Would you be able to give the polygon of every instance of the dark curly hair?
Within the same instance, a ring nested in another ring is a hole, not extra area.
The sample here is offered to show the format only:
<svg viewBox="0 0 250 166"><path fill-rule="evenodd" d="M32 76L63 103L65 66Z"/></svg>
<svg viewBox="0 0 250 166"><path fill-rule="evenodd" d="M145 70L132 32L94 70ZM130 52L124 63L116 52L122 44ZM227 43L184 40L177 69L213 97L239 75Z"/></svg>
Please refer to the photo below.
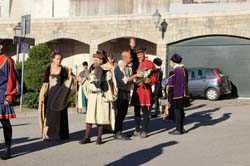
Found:
<svg viewBox="0 0 250 166"><path fill-rule="evenodd" d="M53 52L52 50L51 57L50 55L51 59L54 59L56 55L60 55L63 59L63 55L60 50L54 50Z"/></svg>

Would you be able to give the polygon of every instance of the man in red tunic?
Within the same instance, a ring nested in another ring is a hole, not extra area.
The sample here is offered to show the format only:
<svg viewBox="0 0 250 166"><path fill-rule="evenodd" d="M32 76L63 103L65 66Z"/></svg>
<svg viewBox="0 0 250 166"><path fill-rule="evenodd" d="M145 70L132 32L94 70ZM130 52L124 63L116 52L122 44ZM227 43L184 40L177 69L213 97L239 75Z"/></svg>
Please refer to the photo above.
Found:
<svg viewBox="0 0 250 166"><path fill-rule="evenodd" d="M3 52L3 48L6 42L2 39L0 39L0 121L2 125L3 129L5 142L6 146L6 150L3 156L1 156L1 159L4 160L11 158L11 146L12 132L12 128L11 124L9 120L11 118L16 118L16 116L13 108L11 104L13 103L14 97L17 92L17 87L15 69L15 65L13 60L5 54Z"/></svg>
<svg viewBox="0 0 250 166"><path fill-rule="evenodd" d="M133 92L132 97L131 104L135 105L134 106L135 116L135 130L134 135L136 136L141 135L142 139L143 138L147 137L148 128L150 111L150 107L152 102L152 98L151 85L154 85L156 81L156 76L154 73L155 67L153 63L145 57L145 48L139 47L136 52L139 62L139 66L137 70L137 72L141 72L143 76L142 78L138 78L136 81ZM141 109L142 111L142 115L143 119L142 122L142 126L141 123Z"/></svg>

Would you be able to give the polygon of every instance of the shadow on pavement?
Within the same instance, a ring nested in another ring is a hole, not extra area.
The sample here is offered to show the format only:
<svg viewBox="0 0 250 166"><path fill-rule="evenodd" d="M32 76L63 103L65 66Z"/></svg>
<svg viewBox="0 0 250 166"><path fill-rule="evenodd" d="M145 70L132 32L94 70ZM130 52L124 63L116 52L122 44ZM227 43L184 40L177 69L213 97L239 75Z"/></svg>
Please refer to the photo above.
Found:
<svg viewBox="0 0 250 166"><path fill-rule="evenodd" d="M123 166L121 165L128 166L137 166L142 165L159 156L163 153L163 148L174 145L178 143L177 141L171 141L169 142L163 143L146 149L140 150L136 152L129 154L116 161L107 164L104 166Z"/></svg>
<svg viewBox="0 0 250 166"><path fill-rule="evenodd" d="M31 139L28 137L22 137L24 138L13 139L12 157L16 157L21 156L33 152L42 150L67 143L69 141L64 141L60 140L56 141L43 141L39 138L35 138ZM122 158L107 165L119 165L123 164L128 165L132 164L133 165L140 165L147 162L151 160L162 153L162 148L173 145L177 143L176 141L169 142L157 145L148 149L141 150L123 157ZM189 132L203 126L210 126L215 125L221 122L225 121L230 118L231 113L224 113L222 116L215 119L212 116L212 114L221 108L215 108L207 110L193 113L187 116L184 121L185 125L190 124L194 125L186 131ZM171 129L175 127L175 123L168 121L163 121L161 117L153 118L150 119L148 136L152 136ZM133 135L134 127L133 112L130 112L124 122L124 134L131 136ZM83 138L85 134L85 130L81 130L70 134L70 141L77 141ZM112 141L113 135L103 136L104 142ZM93 126L91 134L91 138L97 135L97 130L96 126ZM199 108L205 105L201 105L189 109L194 109ZM18 124L14 126L26 125L30 125L28 124ZM96 141L93 138L92 141ZM4 146L1 143L0 146Z"/></svg>
<svg viewBox="0 0 250 166"><path fill-rule="evenodd" d="M12 158L18 157L30 153L37 151L38 151L52 147L63 144L66 142L64 141L59 140L57 141L43 141L39 138L31 139L28 138L30 137L23 137L25 138L14 139L13 141L12 154ZM21 143L21 140L24 143L28 143L26 144L17 146L13 146L16 144L16 141L20 143ZM40 139L40 141L29 143L31 141L37 140Z"/></svg>
<svg viewBox="0 0 250 166"><path fill-rule="evenodd" d="M220 117L216 119L213 119L212 114L213 113L219 110L221 108L215 108L213 109L207 110L199 112L194 113L186 117L186 123L184 124L190 124L195 123L194 126L187 130L187 132L191 131L198 128L202 126L210 126L215 125L221 122L225 121L230 118L231 113L225 113Z"/></svg>
<svg viewBox="0 0 250 166"><path fill-rule="evenodd" d="M206 106L206 104L199 104L201 105L193 106L192 108L192 106L185 108L185 111L187 111L201 108Z"/></svg>
<svg viewBox="0 0 250 166"><path fill-rule="evenodd" d="M30 123L25 123L21 124L17 124L11 126L13 127L22 126L26 125L30 125ZM2 129L2 125L0 128L1 129Z"/></svg>
<svg viewBox="0 0 250 166"><path fill-rule="evenodd" d="M196 112L191 114L187 116L186 117L184 121L184 127L185 129L185 125L191 124L195 123L194 124L191 128L186 130L186 132L188 132L196 129L202 126L210 126L215 125L221 122L225 121L230 118L230 113L226 113L221 116L221 117L214 119L212 116L213 113L221 109L219 108L214 108L208 110ZM148 136L152 136L161 133L172 129L176 127L175 122L168 120L163 121L161 116L156 118L151 118L149 124L149 129ZM130 113L127 117L124 123L124 134L130 136L132 136L134 131L134 122L132 113ZM205 104L203 104L185 109L185 111L188 110L192 110L200 108L206 106Z"/></svg>

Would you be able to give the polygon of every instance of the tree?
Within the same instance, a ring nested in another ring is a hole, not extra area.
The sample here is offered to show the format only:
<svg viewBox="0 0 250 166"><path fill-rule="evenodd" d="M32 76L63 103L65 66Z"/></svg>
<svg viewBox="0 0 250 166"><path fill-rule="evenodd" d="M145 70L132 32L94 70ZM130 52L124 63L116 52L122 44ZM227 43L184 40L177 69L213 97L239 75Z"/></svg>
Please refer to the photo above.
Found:
<svg viewBox="0 0 250 166"><path fill-rule="evenodd" d="M47 68L50 63L50 59L51 49L45 44L40 44L31 48L29 53L29 57L25 63L25 69L24 80L26 87L28 91L33 91L38 92L40 89L41 88L45 69Z"/></svg>
<svg viewBox="0 0 250 166"><path fill-rule="evenodd" d="M32 108L37 108L38 104L38 100L39 92L43 82L44 73L46 68L48 67L50 63L50 59L51 49L45 44L40 44L31 48L29 54L29 58L25 61L24 70L24 85L25 85L24 89L25 89L23 97L23 103L25 107Z"/></svg>

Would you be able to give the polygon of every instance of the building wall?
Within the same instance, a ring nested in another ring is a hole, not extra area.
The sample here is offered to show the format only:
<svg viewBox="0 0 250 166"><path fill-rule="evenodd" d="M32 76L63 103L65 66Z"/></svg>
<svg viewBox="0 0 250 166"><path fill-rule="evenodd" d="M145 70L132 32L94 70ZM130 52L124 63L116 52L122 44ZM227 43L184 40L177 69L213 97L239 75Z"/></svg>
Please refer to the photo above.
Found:
<svg viewBox="0 0 250 166"><path fill-rule="evenodd" d="M169 24L164 40L162 40L160 31L156 30L152 21L152 16L132 16L92 17L80 18L58 19L36 19L32 20L31 34L28 37L36 38L36 43L42 43L57 39L64 38L73 39L89 45L89 60L91 59L91 55L97 50L99 45L113 39L133 37L148 41L156 45L156 55L162 58L165 63L166 59L167 49L167 44L189 38L198 36L218 34L223 35L231 35L249 38L250 36L250 32L248 28L250 25L249 21L250 11L237 12L215 13L191 14L182 14L176 15L166 14L161 17L163 18L167 18ZM6 20L1 22L0 27L1 37L6 38L12 38L13 34L12 30L16 23Z"/></svg>
<svg viewBox="0 0 250 166"><path fill-rule="evenodd" d="M58 18L67 17L90 16L116 15L133 14L150 14L154 12L156 8L162 11L167 12L169 8L169 0L156 0L158 1L152 0L0 0L1 7L1 11L5 17L15 18L19 18L23 15L30 14L34 18L51 18L53 17Z"/></svg>
<svg viewBox="0 0 250 166"><path fill-rule="evenodd" d="M0 0L0 18L8 18L9 16L9 11L10 5L9 1L4 0Z"/></svg>
<svg viewBox="0 0 250 166"><path fill-rule="evenodd" d="M162 19L167 18L168 26L164 40L162 40L160 31L156 29L152 21L152 15L147 13L154 9L150 5L156 5L158 8L161 3L165 3L168 1L139 0L134 4L135 1L130 0L126 0L126 4L133 3L135 7L122 12L137 12L137 14L119 15L120 14L112 15L92 16L84 17L56 18L60 16L55 13L55 18L51 18L50 5L47 0L32 0L37 2L37 6L32 6L32 11L44 4L44 6L48 10L40 11L42 17L50 17L50 18L36 18L32 14L31 29L31 34L27 35L27 37L31 37L36 39L36 43L41 43L63 38L66 39L73 39L82 42L89 46L89 60L91 59L91 55L97 50L99 46L108 41L119 38L135 37L152 43L152 48L156 49L155 54L163 59L164 63L166 61L167 49L168 44L189 38L206 35L212 35L216 34L225 35L231 35L250 38L250 32L248 28L250 25L249 19L250 15L250 10L228 10L200 12L179 13L171 12L164 12L164 10L159 10L162 14ZM12 39L13 37L13 29L20 18L14 18L1 19L0 26L0 37ZM71 2L67 5L58 6L59 0L55 0L54 1L57 7L64 8L66 11L68 5L78 2L93 3L91 9L100 13L108 13L104 1L99 0L83 1L68 1ZM12 7L14 8L14 2L24 2L28 3L28 0L13 0L13 4ZM94 6L99 3L105 6L101 8ZM18 16L21 11L17 10L15 16ZM115 6L119 1L113 0ZM91 15L87 9L85 14ZM79 13L79 15L84 15L84 13ZM11 15L14 17L14 11ZM145 5L146 1L149 5ZM62 2L67 0L60 0ZM112 10L114 13L116 10ZM38 16L39 11L37 11Z"/></svg>
<svg viewBox="0 0 250 166"><path fill-rule="evenodd" d="M61 17L69 17L69 0L12 0L11 6L10 17L11 18L19 18L23 15L31 14L32 18L52 18L53 16L56 17L60 18ZM54 1L54 5L53 3Z"/></svg>

